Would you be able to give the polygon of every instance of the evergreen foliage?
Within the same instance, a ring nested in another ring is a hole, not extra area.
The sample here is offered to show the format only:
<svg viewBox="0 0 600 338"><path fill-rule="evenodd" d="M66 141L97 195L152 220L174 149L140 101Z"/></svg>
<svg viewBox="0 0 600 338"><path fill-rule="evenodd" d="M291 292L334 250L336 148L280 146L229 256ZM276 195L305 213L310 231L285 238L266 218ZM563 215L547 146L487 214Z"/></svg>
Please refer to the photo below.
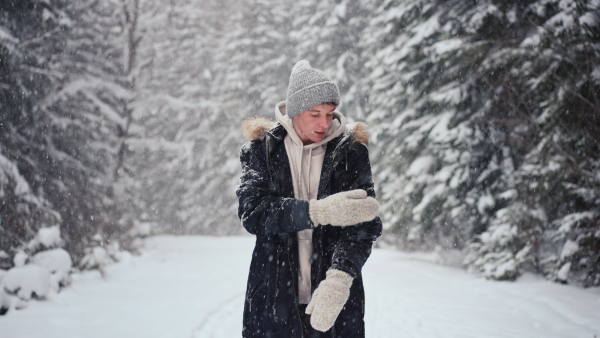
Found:
<svg viewBox="0 0 600 338"><path fill-rule="evenodd" d="M224 51L227 39L222 31L228 26L230 18L220 12L229 3L222 1L204 2L201 9L197 3L188 1L173 1L165 8L163 1L147 1L141 9L145 16L143 22L151 23L151 27L142 23L141 29L160 33L145 36L140 46L140 59L148 60L138 80L136 111L134 122L135 137L130 141L134 152L129 159L136 172L135 190L138 196L135 212L140 221L151 223L155 231L180 234L222 234L241 233L241 228L229 225L238 223L235 211L235 197L233 193L237 178L237 148L241 139L237 128L245 112L240 109L235 110L227 102L238 105L240 101L228 100L228 95L242 97L248 90L219 92L214 86L215 78L226 77L229 72L219 73L219 67L224 67L230 63L228 56L217 54ZM177 51L177 63L172 54L164 51Z"/></svg>
<svg viewBox="0 0 600 338"><path fill-rule="evenodd" d="M64 226L63 233L69 250L77 257L82 257L85 248L89 246L96 235L108 242L121 240L129 225L124 217L123 200L119 195L116 174L120 136L126 127L126 113L123 106L131 94L126 88L122 63L123 51L122 36L126 29L122 7L109 2L79 1L68 6L71 23L64 33L65 47L52 70L64 74L54 92L48 95L41 101L39 113L46 117L44 123L38 126L38 133L44 137L44 155L48 158L43 168L46 179L43 184L45 193L62 216Z"/></svg>
<svg viewBox="0 0 600 338"><path fill-rule="evenodd" d="M119 63L122 56L122 4L111 2L22 1L3 3L0 12L2 83L0 126L3 130L0 137L4 178L0 183L2 190L2 250L13 253L22 249L40 228L60 225L66 246L77 262L82 258L91 238L100 236L105 241L126 242L128 224L115 185L119 135L123 134L124 122L122 103L128 93L123 87L123 71Z"/></svg>
<svg viewBox="0 0 600 338"><path fill-rule="evenodd" d="M63 14L61 7L44 1L1 2L0 7L0 250L9 252L24 244L26 240L36 235L38 229L61 222L61 215L54 210L50 202L41 189L41 185L46 178L39 168L45 165L43 135L38 134L37 127L43 123L43 118L37 113L40 103L46 95L55 89L61 74L48 69L55 63L55 57L65 47L59 37L65 23L60 20ZM12 262L8 260L1 263L3 267L11 266Z"/></svg>
<svg viewBox="0 0 600 338"><path fill-rule="evenodd" d="M368 93L362 85L364 58L362 54L363 50L359 44L363 31L367 25L372 9L368 2L347 0L339 1L324 1L304 0L296 2L293 8L293 26L290 32L297 58L289 61L293 64L297 60L306 59L321 69L327 70L330 77L339 85L341 97L341 104L340 111L347 117L365 119L365 108L368 98ZM285 79L290 74L285 74L281 77Z"/></svg>
<svg viewBox="0 0 600 338"><path fill-rule="evenodd" d="M470 269L493 279L515 279L524 269L542 273L553 279L587 285L598 285L597 265L599 252L598 191L596 169L598 165L598 87L595 72L599 64L597 39L599 3L595 2L545 1L510 2L503 1L454 2L450 1L388 1L380 3L363 42L368 48L372 110L369 118L375 130L376 169L382 194L384 216L401 246L412 249L457 248L467 253L465 262Z"/></svg>

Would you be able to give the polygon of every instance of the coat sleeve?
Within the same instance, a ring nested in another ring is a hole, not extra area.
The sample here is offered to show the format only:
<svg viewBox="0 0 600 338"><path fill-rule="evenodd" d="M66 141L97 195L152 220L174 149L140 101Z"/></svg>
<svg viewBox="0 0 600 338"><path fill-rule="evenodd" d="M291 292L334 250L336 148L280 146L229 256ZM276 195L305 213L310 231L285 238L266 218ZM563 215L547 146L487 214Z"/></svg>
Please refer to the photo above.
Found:
<svg viewBox="0 0 600 338"><path fill-rule="evenodd" d="M360 274L363 266L370 255L373 242L382 234L382 222L378 216L374 220L343 228L340 239L333 252L331 268L346 272L355 278ZM367 147L359 143L353 143L347 159L350 161L349 165L351 169L350 174L350 186L348 190L359 189L365 189L370 197L375 197L375 193Z"/></svg>
<svg viewBox="0 0 600 338"><path fill-rule="evenodd" d="M278 187L267 164L264 141L256 140L247 143L241 148L240 157L242 172L236 192L239 201L238 210L238 215L244 228L251 234L260 235L272 235L282 233L298 232L302 230L314 228L314 225L310 219L308 210L310 202L297 199L280 197Z"/></svg>

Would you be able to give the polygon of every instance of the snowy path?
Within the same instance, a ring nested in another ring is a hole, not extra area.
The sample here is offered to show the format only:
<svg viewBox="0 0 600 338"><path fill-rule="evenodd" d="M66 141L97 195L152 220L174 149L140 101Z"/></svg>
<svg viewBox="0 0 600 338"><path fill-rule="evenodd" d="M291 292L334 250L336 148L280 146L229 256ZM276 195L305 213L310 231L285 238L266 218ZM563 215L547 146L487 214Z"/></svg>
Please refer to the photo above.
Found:
<svg viewBox="0 0 600 338"><path fill-rule="evenodd" d="M133 337L239 337L245 281L254 238L174 237L158 237L148 241L144 255L129 258L108 268L104 280L97 272L75 277L74 285L44 302L31 302L26 310L13 311L0 318L0 338L45 337L51 338L86 337ZM582 289L550 283L534 276L526 276L516 283L491 282L467 274L462 270L444 267L418 260L413 256L389 250L376 249L365 267L367 337L574 337L589 338L600 337L600 289Z"/></svg>

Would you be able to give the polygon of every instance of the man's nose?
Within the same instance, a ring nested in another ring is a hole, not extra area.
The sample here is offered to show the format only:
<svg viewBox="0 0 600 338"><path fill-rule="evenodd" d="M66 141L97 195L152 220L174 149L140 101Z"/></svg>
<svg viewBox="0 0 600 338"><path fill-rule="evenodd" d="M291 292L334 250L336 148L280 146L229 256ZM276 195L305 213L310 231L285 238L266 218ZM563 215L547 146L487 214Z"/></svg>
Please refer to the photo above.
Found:
<svg viewBox="0 0 600 338"><path fill-rule="evenodd" d="M319 127L326 129L328 129L330 125L330 123L327 117L322 117L319 121Z"/></svg>

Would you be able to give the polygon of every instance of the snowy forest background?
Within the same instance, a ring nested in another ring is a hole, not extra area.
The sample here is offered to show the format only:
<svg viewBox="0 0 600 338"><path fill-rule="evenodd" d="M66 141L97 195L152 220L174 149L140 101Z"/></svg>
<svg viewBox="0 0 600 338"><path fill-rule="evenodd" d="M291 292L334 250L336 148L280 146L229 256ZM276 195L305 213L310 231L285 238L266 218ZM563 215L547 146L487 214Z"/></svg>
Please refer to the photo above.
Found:
<svg viewBox="0 0 600 338"><path fill-rule="evenodd" d="M386 232L381 240L405 250L460 252L468 269L493 279L510 280L529 270L555 281L585 286L600 286L600 0L363 0L294 0L5 0L0 3L0 269L9 269L42 252L63 247L79 269L99 268L123 249L135 251L141 237L156 233L229 235L241 234L234 191L239 173L240 122L257 114L271 118L277 101L284 101L290 69L298 59L306 59L337 81L343 94L339 110L352 120L367 121L371 134L370 153ZM60 241L50 234L60 229Z"/></svg>

